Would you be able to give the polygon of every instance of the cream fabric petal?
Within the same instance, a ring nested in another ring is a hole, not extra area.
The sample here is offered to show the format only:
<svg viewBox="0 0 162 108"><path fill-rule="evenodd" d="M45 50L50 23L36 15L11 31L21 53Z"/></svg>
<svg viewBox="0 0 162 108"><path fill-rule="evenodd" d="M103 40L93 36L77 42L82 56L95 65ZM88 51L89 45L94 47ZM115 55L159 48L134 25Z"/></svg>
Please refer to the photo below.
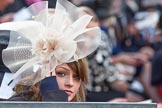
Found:
<svg viewBox="0 0 162 108"><path fill-rule="evenodd" d="M28 11L29 10L31 14L31 18L29 19L34 19L39 22L40 22L45 25L49 24L48 23L48 17L47 19L48 15L48 1L40 1L42 2L37 2L28 7Z"/></svg>
<svg viewBox="0 0 162 108"><path fill-rule="evenodd" d="M55 69L58 63L56 58L55 60L55 57L53 55L49 62L50 66L50 72L51 72L55 73Z"/></svg>
<svg viewBox="0 0 162 108"><path fill-rule="evenodd" d="M77 48L77 45L75 41L68 40L66 41L65 42L62 38L62 42L61 40L59 44L60 48L59 47L57 51L56 49L56 53L54 54L56 58L57 58L59 63L62 64L60 63L64 63L68 62L68 60L72 58Z"/></svg>
<svg viewBox="0 0 162 108"><path fill-rule="evenodd" d="M24 35L24 37L30 39L31 41L36 40L38 40L36 39L40 36L42 36L42 32L44 32L44 25L43 27L42 23L30 20L29 21L13 22L9 22L0 24L0 30L7 30L18 31L16 32L21 33L20 36L23 37L22 35ZM11 35L13 35L12 31L10 34ZM14 41L10 41L12 42L14 42L16 41L13 39ZM34 30L35 32L32 31Z"/></svg>
<svg viewBox="0 0 162 108"><path fill-rule="evenodd" d="M63 33L65 28L66 30L68 26L72 24L72 23L78 19L83 15L85 15L85 14L84 12L80 13L82 12L79 13L77 7L71 3L66 0L57 0L55 11L55 20L56 18L55 22L56 21L54 25L57 25L55 26L57 30L57 28L59 28L59 32L63 34L65 33ZM61 25L65 25L61 27L62 28L60 28L60 26ZM82 28L81 26L80 28ZM63 14L60 14L61 13Z"/></svg>
<svg viewBox="0 0 162 108"><path fill-rule="evenodd" d="M101 32L99 28L97 27L93 28L88 29L84 32L74 39L77 43L77 49L75 53L78 57L78 59L84 58L85 57L92 53L92 52L96 50L100 43L101 39ZM72 57L69 61L70 62L75 61Z"/></svg>
<svg viewBox="0 0 162 108"><path fill-rule="evenodd" d="M2 57L5 65L7 65L12 72L16 72L20 67L21 66L25 63L24 62L32 58L33 56L30 50L32 49L30 40L26 38L22 35L20 33L14 32L10 32L10 39L7 49L4 49L2 53Z"/></svg>
<svg viewBox="0 0 162 108"><path fill-rule="evenodd" d="M3 50L2 57L4 61L4 64L8 66L8 67L12 72L16 72L19 68L29 60L29 58L32 58L32 54L31 56L29 49L30 51L31 47L26 46L28 47L17 48L13 49L15 48L8 48L7 50L5 49ZM21 56L21 55L23 51L23 50L27 50L23 53L27 55L25 56Z"/></svg>
<svg viewBox="0 0 162 108"><path fill-rule="evenodd" d="M26 63L13 75L13 79L17 78L18 76L24 72L24 71L33 66L34 63L35 65L38 61L38 57L37 59L36 57L31 59ZM22 77L22 79L23 79L23 78Z"/></svg>
<svg viewBox="0 0 162 108"><path fill-rule="evenodd" d="M92 18L92 16L88 15L84 15L81 17L68 27L65 31L66 37L74 39L75 38L77 37L73 37L78 35L72 35L75 34L77 32L82 31L86 29L86 27L89 23Z"/></svg>

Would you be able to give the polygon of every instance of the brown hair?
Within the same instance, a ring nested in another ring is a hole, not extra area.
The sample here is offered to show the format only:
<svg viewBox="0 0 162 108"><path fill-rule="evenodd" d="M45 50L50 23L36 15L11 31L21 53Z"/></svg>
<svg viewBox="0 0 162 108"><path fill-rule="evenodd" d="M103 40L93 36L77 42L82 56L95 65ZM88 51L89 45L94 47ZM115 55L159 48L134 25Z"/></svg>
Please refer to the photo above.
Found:
<svg viewBox="0 0 162 108"><path fill-rule="evenodd" d="M84 87L84 84L88 83L88 70L87 63L86 59L80 59L80 60L70 63L68 63L68 66L75 72L79 75L79 78L81 78L81 82L82 80L81 85L79 88L78 92L74 98L73 97L72 101L85 101L86 99L85 95L86 95Z"/></svg>
<svg viewBox="0 0 162 108"><path fill-rule="evenodd" d="M78 92L74 98L71 100L74 102L85 101L86 99L85 95L86 95L85 89L84 88L84 84L88 83L88 71L87 62L85 58L84 59L80 59L80 60L69 63L66 64L72 69L72 70L78 74L80 79L81 79L81 86L79 88ZM24 98L24 99L34 101L41 101L42 99L40 93L39 86L39 82L35 84L30 86L27 86L19 84L16 85L13 90L17 93L15 94L18 94Z"/></svg>

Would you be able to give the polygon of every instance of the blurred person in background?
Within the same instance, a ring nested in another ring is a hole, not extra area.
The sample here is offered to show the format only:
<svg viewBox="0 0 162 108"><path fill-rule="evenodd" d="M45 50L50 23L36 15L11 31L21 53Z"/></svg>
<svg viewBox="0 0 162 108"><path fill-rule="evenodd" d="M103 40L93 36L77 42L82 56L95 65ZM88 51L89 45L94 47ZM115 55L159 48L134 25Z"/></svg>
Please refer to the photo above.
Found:
<svg viewBox="0 0 162 108"><path fill-rule="evenodd" d="M135 26L134 22L130 21L127 25L126 31L127 29L128 31L128 35L122 40L117 43L119 46L115 48L113 53L114 53L112 60L112 63L115 64L121 63L123 65L122 67L123 69L125 65L132 67L135 71L133 72L134 74L131 79L127 79L130 84L129 92L127 92L127 96L129 101L141 101L150 98L157 102L160 101L159 97L158 97L154 87L150 84L150 78L151 66L150 62L154 54L154 53L153 49L149 46L148 46L147 42L140 33ZM128 68L125 68L125 72L129 71ZM123 71L120 69L119 69L119 70ZM141 89L136 89L139 88Z"/></svg>
<svg viewBox="0 0 162 108"><path fill-rule="evenodd" d="M14 3L15 0L1 0L0 3L0 10L1 12L4 11L5 8L9 5L13 3Z"/></svg>
<svg viewBox="0 0 162 108"><path fill-rule="evenodd" d="M1 0L0 3L0 23L10 21L13 19L14 14L12 13L8 13L2 16L1 14L2 14L5 9L6 7L7 9L7 5L8 6L15 2L15 0Z"/></svg>
<svg viewBox="0 0 162 108"><path fill-rule="evenodd" d="M121 89L123 89L127 88L127 83L120 81L116 78L116 71L112 65L108 63L110 63L110 54L112 49L113 43L112 45L111 37L109 36L102 30L101 34L101 38L102 40L100 45L95 52L90 55L87 57L89 68L89 79L90 79L88 84L86 87L88 92L87 95L87 101L92 102L104 102L109 101L124 102L128 100L124 98L124 93L122 92L111 89L110 85L114 82L119 82L118 85ZM98 18L93 10L85 6L80 6L80 8L78 9L82 10L92 16L93 16L92 20L91 21L88 25L87 27L94 27L100 25L99 22Z"/></svg>
<svg viewBox="0 0 162 108"><path fill-rule="evenodd" d="M162 66L161 68L162 62L162 49L161 49L157 51L154 56L152 62L152 68L150 78L151 76L151 82L152 86L154 86L156 90L156 91L160 97L161 101L157 101L159 102L162 102Z"/></svg>
<svg viewBox="0 0 162 108"><path fill-rule="evenodd" d="M4 5L4 4L2 5L1 3L2 1L0 1L0 6L1 8L1 4L4 8L4 6L6 7L5 10L4 9L1 13L0 11L0 16L4 16L0 19L0 23L12 21L20 21L25 20L30 18L30 16L28 10L25 8L27 7L34 3L44 1L46 0L2 0L4 1L2 2L7 1L4 3L8 4L7 3L9 4L10 3L10 5ZM54 8L56 3L56 0L47 0L49 3L48 7L50 8ZM13 1L15 2L10 2L12 1Z"/></svg>

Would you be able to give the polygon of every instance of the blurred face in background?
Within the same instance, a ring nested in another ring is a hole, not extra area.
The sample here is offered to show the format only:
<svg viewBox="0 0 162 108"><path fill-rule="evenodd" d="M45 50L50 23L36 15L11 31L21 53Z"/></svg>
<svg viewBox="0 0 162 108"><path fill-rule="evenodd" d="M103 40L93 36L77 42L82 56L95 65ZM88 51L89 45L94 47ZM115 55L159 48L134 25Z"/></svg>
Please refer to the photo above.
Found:
<svg viewBox="0 0 162 108"><path fill-rule="evenodd" d="M5 8L9 5L13 3L14 3L15 0L0 0L0 11L4 11Z"/></svg>
<svg viewBox="0 0 162 108"><path fill-rule="evenodd" d="M130 22L129 24L128 22L127 30L128 28L128 33L132 35L134 35L138 34L138 31L136 27L134 22Z"/></svg>

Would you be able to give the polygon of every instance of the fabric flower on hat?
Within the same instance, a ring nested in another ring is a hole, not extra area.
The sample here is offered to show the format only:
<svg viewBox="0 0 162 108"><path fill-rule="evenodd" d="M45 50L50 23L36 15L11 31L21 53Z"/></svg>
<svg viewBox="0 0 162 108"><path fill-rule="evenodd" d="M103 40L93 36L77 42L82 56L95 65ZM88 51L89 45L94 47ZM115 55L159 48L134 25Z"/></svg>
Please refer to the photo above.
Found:
<svg viewBox="0 0 162 108"><path fill-rule="evenodd" d="M11 22L0 24L0 29L7 30L11 30L9 44L7 48L3 50L3 59L4 63L11 71L15 73L11 80L17 79L26 85L34 84L47 76L52 72L55 71L55 67L60 64L76 61L85 57L92 53L99 46L101 35L100 28L98 27L91 28L87 28L87 26L93 17L85 13L78 12L77 7L71 3L65 0L57 0L56 7L55 9L48 9L48 2L46 1L38 2L32 5L28 8L31 13L31 20L15 22ZM30 69L36 64L40 64L40 68L38 72L28 71ZM31 80L27 82L23 80L30 77Z"/></svg>

